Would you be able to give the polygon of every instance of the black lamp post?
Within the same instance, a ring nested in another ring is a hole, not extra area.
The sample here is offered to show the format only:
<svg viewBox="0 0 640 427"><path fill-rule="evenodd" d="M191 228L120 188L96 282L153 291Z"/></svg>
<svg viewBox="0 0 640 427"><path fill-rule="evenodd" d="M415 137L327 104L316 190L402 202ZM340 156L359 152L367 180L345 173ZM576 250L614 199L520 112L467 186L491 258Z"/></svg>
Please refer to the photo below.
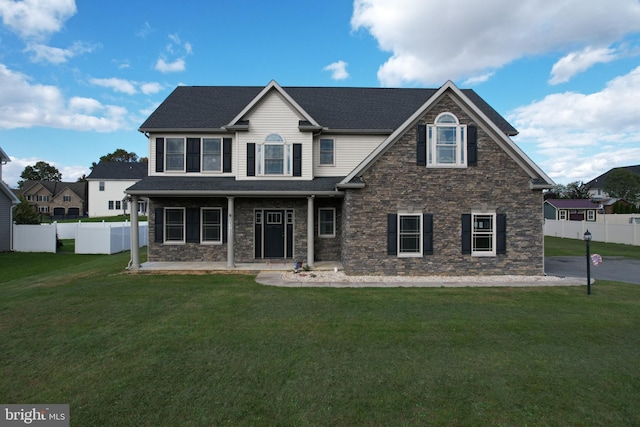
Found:
<svg viewBox="0 0 640 427"><path fill-rule="evenodd" d="M590 257L590 242L592 238L592 237L591 233L587 230L584 234L583 238L586 243L586 251L587 273L587 292L589 296L591 294L590 271L590 266L591 262Z"/></svg>

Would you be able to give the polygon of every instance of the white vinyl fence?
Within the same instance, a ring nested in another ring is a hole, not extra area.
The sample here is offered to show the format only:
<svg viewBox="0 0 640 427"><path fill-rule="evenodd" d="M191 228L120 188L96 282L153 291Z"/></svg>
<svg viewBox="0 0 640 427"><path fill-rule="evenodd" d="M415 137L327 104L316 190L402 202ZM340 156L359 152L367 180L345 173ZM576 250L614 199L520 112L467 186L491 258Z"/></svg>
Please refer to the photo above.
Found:
<svg viewBox="0 0 640 427"><path fill-rule="evenodd" d="M61 239L75 239L75 254L113 254L131 249L130 232L131 228L129 222L115 222L111 223L107 222L64 223L60 224L55 223L50 224L30 225L13 225L14 250L20 252L56 252L56 235ZM148 245L148 222L139 222L139 247Z"/></svg>
<svg viewBox="0 0 640 427"><path fill-rule="evenodd" d="M624 244L640 246L640 223L620 223L584 221L550 220L545 218L544 229L544 235L566 238L582 240L584 234L587 230L591 233L593 241Z"/></svg>

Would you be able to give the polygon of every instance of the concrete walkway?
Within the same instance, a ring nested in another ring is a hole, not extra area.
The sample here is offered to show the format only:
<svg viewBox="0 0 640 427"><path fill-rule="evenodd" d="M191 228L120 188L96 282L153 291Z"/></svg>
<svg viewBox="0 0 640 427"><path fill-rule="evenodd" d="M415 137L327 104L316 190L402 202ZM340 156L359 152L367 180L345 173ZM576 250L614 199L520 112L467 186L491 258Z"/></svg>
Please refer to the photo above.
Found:
<svg viewBox="0 0 640 427"><path fill-rule="evenodd" d="M586 279L571 277L539 276L506 276L502 279L498 276L476 278L471 276L463 277L429 277L403 278L402 282L394 278L388 278L382 277L378 280L362 281L356 276L351 278L347 281L293 281L285 280L283 273L274 271L261 271L256 278L257 283L270 286L287 287L320 287L343 288L357 288L372 287L381 288L404 287L525 287L562 286L586 286Z"/></svg>

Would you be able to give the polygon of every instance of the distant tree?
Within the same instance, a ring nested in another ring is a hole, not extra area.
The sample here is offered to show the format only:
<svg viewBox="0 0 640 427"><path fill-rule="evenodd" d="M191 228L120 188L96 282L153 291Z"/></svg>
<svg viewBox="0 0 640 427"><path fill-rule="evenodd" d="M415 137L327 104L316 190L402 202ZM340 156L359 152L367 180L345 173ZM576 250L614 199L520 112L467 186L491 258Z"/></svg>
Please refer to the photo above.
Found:
<svg viewBox="0 0 640 427"><path fill-rule="evenodd" d="M76 180L78 181L76 182L87 182L87 178L86 174L84 174Z"/></svg>
<svg viewBox="0 0 640 427"><path fill-rule="evenodd" d="M609 173L603 184L603 191L611 197L623 199L632 203L636 203L640 195L640 175L634 173L624 168L617 168Z"/></svg>
<svg viewBox="0 0 640 427"><path fill-rule="evenodd" d="M127 151L119 148L112 153L107 154L100 157L100 161L111 162L138 162L139 159L136 153ZM92 169L98 164L93 161L91 168ZM142 161L142 159L139 160Z"/></svg>
<svg viewBox="0 0 640 427"><path fill-rule="evenodd" d="M13 217L14 221L18 224L38 224L40 221L37 213L33 207L27 202L23 195L19 195L20 203L14 208Z"/></svg>
<svg viewBox="0 0 640 427"><path fill-rule="evenodd" d="M18 182L18 185L21 189L23 185L27 180L31 180L58 181L62 181L62 175L57 168L44 161L38 161L35 165L31 166L26 166L20 176L23 179Z"/></svg>
<svg viewBox="0 0 640 427"><path fill-rule="evenodd" d="M565 185L559 185L554 189L554 193L557 194L555 198L568 199L590 199L590 198L587 186L581 181L575 181Z"/></svg>

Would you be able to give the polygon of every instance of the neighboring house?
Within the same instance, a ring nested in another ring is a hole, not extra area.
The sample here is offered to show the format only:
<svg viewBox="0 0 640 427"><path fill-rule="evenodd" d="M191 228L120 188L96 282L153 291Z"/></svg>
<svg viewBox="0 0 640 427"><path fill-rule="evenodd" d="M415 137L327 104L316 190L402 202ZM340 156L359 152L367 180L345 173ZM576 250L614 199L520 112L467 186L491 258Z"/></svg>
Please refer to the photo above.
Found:
<svg viewBox="0 0 640 427"><path fill-rule="evenodd" d="M0 148L0 252L8 251L12 250L12 234L13 212L13 206L18 204L20 201L8 186L4 182L2 176L2 166L11 161L8 155Z"/></svg>
<svg viewBox="0 0 640 427"><path fill-rule="evenodd" d="M41 216L45 216L55 220L58 219L72 219L86 216L87 186L87 182L67 182L45 181L28 180L24 182L22 186L17 192L27 200Z"/></svg>
<svg viewBox="0 0 640 427"><path fill-rule="evenodd" d="M583 221L596 221L596 213L599 207L599 205L588 199L547 199L544 203L544 215L545 219L560 220Z"/></svg>
<svg viewBox="0 0 640 427"><path fill-rule="evenodd" d="M588 189L589 195L593 200L606 199L610 196L604 192L603 187L606 180L610 173L616 169L625 169L636 174L640 175L640 165L633 165L635 166L630 166L618 168L614 168L588 182L585 184Z"/></svg>
<svg viewBox="0 0 640 427"><path fill-rule="evenodd" d="M87 178L88 185L89 207L89 217L101 217L122 215L128 213L130 208L127 203L126 199L125 190L148 175L148 167L147 163L134 162L105 162L101 161L93 169ZM145 201L139 201L138 212L143 215L147 215L147 205Z"/></svg>
<svg viewBox="0 0 640 427"><path fill-rule="evenodd" d="M598 213L611 214L625 214L634 213L638 211L635 205L623 199L615 198L609 198L596 201L599 205Z"/></svg>
<svg viewBox="0 0 640 427"><path fill-rule="evenodd" d="M340 261L348 274L421 275L543 275L543 241L542 190L556 186L509 138L518 132L472 90L460 90L450 81L438 89L353 88L343 87L282 87L273 81L264 87L177 87L140 127L149 140L149 175L127 190L134 200L145 196L150 200L148 261L225 262L230 269L238 262L297 261L312 266L319 261ZM140 266L133 253L132 267Z"/></svg>

